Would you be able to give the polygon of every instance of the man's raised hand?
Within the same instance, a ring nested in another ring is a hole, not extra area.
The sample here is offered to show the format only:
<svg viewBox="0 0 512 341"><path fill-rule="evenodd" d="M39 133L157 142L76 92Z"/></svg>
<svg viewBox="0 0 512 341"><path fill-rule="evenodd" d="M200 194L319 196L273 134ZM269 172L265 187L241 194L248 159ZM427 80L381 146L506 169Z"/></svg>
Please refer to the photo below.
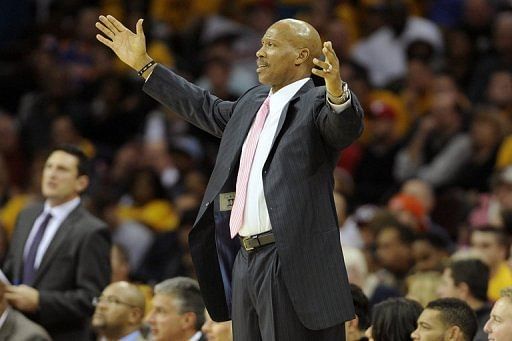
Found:
<svg viewBox="0 0 512 341"><path fill-rule="evenodd" d="M101 15L95 25L104 35L98 34L95 36L100 42L112 49L119 59L135 70L138 71L153 59L147 54L145 36L142 27L143 19L138 19L136 26L136 33L134 33L126 27L114 17L110 15L105 16Z"/></svg>
<svg viewBox="0 0 512 341"><path fill-rule="evenodd" d="M319 60L321 59L314 58L313 63L319 68L313 68L312 73L320 77L324 78L326 86L326 90L335 97L341 96L343 90L342 87L342 81L340 77L340 64L330 41L324 43L322 51L325 57L325 61Z"/></svg>

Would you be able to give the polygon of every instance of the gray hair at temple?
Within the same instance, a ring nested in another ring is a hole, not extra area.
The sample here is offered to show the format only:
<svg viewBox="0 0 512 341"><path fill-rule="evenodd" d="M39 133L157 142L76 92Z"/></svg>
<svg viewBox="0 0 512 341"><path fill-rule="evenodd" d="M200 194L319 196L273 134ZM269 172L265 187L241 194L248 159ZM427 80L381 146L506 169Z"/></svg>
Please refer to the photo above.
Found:
<svg viewBox="0 0 512 341"><path fill-rule="evenodd" d="M179 313L193 312L196 316L196 330L200 330L205 321L205 306L201 294L198 282L192 278L182 277L177 277L165 280L157 284L154 290L156 294L171 296L175 300Z"/></svg>

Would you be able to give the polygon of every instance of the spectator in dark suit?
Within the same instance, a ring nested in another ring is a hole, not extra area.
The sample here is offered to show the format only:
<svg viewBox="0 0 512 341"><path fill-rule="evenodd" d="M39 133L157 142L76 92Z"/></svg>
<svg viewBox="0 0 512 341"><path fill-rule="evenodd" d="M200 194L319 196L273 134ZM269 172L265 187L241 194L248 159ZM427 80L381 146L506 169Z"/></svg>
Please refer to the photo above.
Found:
<svg viewBox="0 0 512 341"><path fill-rule="evenodd" d="M87 159L82 151L72 146L61 146L52 151L45 163L42 178L42 192L47 201L28 208L21 212L17 220L10 247L3 269L13 285L7 287L6 298L13 307L44 327L55 341L64 340L90 340L90 318L93 312L92 300L110 281L110 235L106 225L101 221L90 214L81 204L80 193L87 188L89 180L87 173Z"/></svg>

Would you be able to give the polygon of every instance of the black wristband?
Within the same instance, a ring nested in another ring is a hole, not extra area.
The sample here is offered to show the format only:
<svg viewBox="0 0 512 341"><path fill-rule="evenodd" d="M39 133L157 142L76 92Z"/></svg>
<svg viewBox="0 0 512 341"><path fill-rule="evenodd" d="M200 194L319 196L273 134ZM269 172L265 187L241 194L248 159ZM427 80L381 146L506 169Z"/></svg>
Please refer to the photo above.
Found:
<svg viewBox="0 0 512 341"><path fill-rule="evenodd" d="M137 74L141 77L143 77L144 72L146 71L152 66L157 63L153 60L152 60L149 62L138 71Z"/></svg>

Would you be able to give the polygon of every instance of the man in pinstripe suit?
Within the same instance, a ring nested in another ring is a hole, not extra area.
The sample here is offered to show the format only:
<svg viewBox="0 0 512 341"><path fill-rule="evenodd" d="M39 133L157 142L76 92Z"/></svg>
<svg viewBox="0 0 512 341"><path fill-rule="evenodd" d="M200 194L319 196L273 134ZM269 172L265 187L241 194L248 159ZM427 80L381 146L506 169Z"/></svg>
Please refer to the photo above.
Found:
<svg viewBox="0 0 512 341"><path fill-rule="evenodd" d="M303 21L287 19L276 22L266 31L257 55L257 71L261 85L250 89L235 102L224 101L185 80L163 66L154 63L147 54L141 20L137 22L136 33L132 32L111 16L101 16L96 26L104 35L97 35L98 40L113 50L120 59L137 71L145 80L144 91L192 123L221 139L217 160L193 229L189 235L190 248L207 308L212 318L219 321L232 318L235 340L344 340L344 321L354 318L354 311L340 246L338 228L332 194L333 188L332 172L341 149L348 145L361 134L363 113L357 99L340 77L340 65L330 42L322 43L316 29ZM323 78L326 86L315 87L310 77L312 73ZM250 156L248 151L253 144L256 135L256 148ZM234 216L241 218L239 224L233 224ZM248 182L240 181L242 173Z"/></svg>

